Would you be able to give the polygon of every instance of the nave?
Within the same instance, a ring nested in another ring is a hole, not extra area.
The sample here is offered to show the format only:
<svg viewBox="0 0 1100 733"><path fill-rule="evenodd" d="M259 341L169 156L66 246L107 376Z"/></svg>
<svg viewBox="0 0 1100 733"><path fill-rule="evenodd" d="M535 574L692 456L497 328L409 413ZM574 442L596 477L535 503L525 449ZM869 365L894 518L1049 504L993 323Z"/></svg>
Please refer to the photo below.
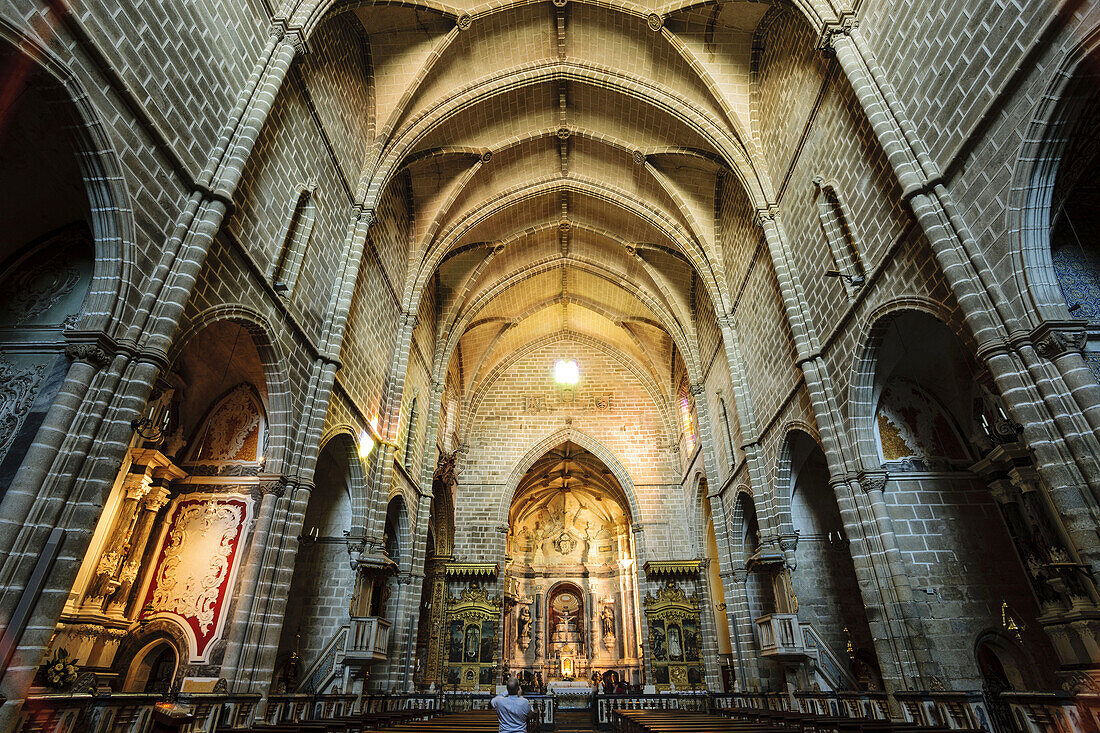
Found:
<svg viewBox="0 0 1100 733"><path fill-rule="evenodd" d="M466 725L513 675L525 686L546 731L664 724L660 715L704 714L703 726L921 726L1004 733L1100 732L1100 143L1100 0L0 0L0 733L145 733L175 710L191 733L327 725ZM652 713L636 723L615 719L620 708Z"/></svg>

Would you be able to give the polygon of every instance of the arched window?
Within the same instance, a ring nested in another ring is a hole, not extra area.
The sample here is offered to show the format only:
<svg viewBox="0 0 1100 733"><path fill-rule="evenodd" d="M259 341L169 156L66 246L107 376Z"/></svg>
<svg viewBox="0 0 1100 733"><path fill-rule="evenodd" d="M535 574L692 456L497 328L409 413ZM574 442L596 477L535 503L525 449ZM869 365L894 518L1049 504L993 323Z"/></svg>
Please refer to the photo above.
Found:
<svg viewBox="0 0 1100 733"><path fill-rule="evenodd" d="M728 463L731 468L735 460L735 455L731 428L727 408L723 398L719 397L719 407L725 435L727 451Z"/></svg>
<svg viewBox="0 0 1100 733"><path fill-rule="evenodd" d="M851 298L865 281L866 275L850 220L834 186L817 177L813 180L819 190L818 205L818 213L821 226L831 250L836 268L832 273L843 281L847 293Z"/></svg>
<svg viewBox="0 0 1100 733"><path fill-rule="evenodd" d="M316 220L316 206L314 198L315 187L311 186L302 190L299 194L287 225L280 250L271 274L271 280L276 290L282 294L286 295L292 292L301 269Z"/></svg>
<svg viewBox="0 0 1100 733"><path fill-rule="evenodd" d="M404 464L406 469L411 471L413 460L413 454L415 447L415 432L418 414L417 398L414 397L411 404L406 431L406 436L404 452Z"/></svg>
<svg viewBox="0 0 1100 733"><path fill-rule="evenodd" d="M694 412L695 408L693 396L686 379L682 379L678 391L681 426L681 432L688 452L693 451L696 445L696 429Z"/></svg>

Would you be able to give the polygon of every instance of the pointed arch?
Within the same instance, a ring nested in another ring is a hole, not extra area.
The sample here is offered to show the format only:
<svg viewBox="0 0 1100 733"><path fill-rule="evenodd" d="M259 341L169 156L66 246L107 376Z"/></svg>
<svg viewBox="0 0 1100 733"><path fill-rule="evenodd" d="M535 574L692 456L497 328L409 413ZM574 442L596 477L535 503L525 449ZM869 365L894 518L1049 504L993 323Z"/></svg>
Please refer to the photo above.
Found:
<svg viewBox="0 0 1100 733"><path fill-rule="evenodd" d="M514 496L522 478L536 461L550 450L566 442L572 442L596 456L612 473L626 497L632 522L637 526L644 522L634 483L626 469L606 446L592 436L568 426L542 438L521 458L515 463L509 474L506 484L506 489L502 493L495 518L495 526L508 526L509 512Z"/></svg>

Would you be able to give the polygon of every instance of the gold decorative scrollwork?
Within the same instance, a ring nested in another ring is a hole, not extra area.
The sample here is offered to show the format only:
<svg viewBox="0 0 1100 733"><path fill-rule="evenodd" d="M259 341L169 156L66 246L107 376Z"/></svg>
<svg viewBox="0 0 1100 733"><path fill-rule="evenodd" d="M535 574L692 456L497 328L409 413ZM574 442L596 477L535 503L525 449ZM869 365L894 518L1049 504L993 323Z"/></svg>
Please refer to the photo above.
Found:
<svg viewBox="0 0 1100 733"><path fill-rule="evenodd" d="M449 597L444 628L446 636L443 641L445 659L444 670L444 685L458 689L473 689L480 686L491 686L494 682L494 674L497 658L497 634L500 623L501 600L475 583L458 595Z"/></svg>
<svg viewBox="0 0 1100 733"><path fill-rule="evenodd" d="M655 594L647 594L644 604L649 631L649 643L654 681L658 689L667 690L674 686L679 690L705 686L705 675L701 652L700 606L696 595L689 596L674 581L670 581Z"/></svg>

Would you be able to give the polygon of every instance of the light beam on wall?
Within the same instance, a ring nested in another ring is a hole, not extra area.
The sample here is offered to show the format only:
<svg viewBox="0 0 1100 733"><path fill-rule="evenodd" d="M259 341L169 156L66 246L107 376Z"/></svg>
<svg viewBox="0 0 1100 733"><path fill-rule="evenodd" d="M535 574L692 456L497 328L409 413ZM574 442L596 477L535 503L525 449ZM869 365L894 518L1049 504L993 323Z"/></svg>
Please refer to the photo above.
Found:
<svg viewBox="0 0 1100 733"><path fill-rule="evenodd" d="M554 370L554 374L555 382L561 385L575 386L579 381L579 369L576 361L572 360L567 361L563 360L558 360L555 365Z"/></svg>
<svg viewBox="0 0 1100 733"><path fill-rule="evenodd" d="M358 448L359 457L365 460L371 453L375 447L375 440L365 429L359 433Z"/></svg>

